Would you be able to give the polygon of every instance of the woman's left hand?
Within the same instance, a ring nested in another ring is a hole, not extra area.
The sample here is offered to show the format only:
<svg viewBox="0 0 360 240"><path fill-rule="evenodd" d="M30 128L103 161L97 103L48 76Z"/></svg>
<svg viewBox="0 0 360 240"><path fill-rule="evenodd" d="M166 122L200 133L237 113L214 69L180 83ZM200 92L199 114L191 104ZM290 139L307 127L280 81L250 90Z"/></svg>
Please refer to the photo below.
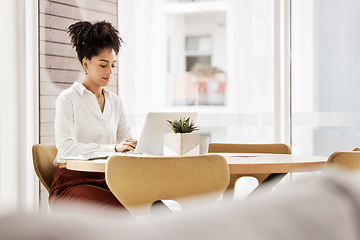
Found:
<svg viewBox="0 0 360 240"><path fill-rule="evenodd" d="M137 143L138 141L131 138L129 138L120 143L115 146L115 151L118 152L123 152L134 151L137 145Z"/></svg>

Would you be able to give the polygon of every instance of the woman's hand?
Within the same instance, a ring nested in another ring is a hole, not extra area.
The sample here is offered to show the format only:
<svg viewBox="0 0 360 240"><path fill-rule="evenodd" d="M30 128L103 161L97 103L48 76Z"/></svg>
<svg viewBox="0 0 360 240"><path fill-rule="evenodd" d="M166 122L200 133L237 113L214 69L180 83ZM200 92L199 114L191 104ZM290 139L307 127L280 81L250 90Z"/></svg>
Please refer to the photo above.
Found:
<svg viewBox="0 0 360 240"><path fill-rule="evenodd" d="M134 151L136 147L138 141L131 138L129 138L120 143L115 146L115 151L118 152L123 152Z"/></svg>

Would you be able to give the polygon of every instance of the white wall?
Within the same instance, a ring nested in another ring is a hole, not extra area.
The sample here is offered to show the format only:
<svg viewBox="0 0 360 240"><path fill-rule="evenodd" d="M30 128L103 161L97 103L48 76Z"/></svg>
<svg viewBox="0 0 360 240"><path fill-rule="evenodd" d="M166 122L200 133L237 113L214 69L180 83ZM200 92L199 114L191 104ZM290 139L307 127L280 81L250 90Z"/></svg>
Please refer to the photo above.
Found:
<svg viewBox="0 0 360 240"><path fill-rule="evenodd" d="M0 11L0 22L2 34L0 40L0 51L2 55L0 59L0 215L6 214L17 211L33 211L38 204L38 181L34 173L32 164L31 147L37 140L37 61L37 1L15 0L13 1L2 1Z"/></svg>

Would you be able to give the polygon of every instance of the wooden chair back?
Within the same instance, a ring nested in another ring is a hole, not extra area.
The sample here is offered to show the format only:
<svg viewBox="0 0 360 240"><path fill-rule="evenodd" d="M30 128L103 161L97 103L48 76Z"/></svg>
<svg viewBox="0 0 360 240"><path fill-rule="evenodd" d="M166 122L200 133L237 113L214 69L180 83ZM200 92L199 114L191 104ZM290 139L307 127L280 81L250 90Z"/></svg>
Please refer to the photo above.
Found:
<svg viewBox="0 0 360 240"><path fill-rule="evenodd" d="M52 183L53 175L56 169L56 167L53 163L57 153L57 150L55 145L50 145L36 144L38 145L33 145L32 149L33 163L35 171L40 181L44 186L47 190L49 192Z"/></svg>
<svg viewBox="0 0 360 240"><path fill-rule="evenodd" d="M151 211L151 206L155 201L162 200L175 200L183 207L181 204L186 197L191 197L206 194L210 194L208 200L214 201L221 196L226 189L229 183L229 170L228 165L225 159L218 155L200 155L198 156L164 157L144 156L113 156L109 157L106 167L106 181L110 189L120 202L134 215L149 215Z"/></svg>
<svg viewBox="0 0 360 240"><path fill-rule="evenodd" d="M350 152L336 152L331 155L328 159L327 165L328 164L341 167L346 169L349 170L360 170L360 152L358 151L354 151Z"/></svg>

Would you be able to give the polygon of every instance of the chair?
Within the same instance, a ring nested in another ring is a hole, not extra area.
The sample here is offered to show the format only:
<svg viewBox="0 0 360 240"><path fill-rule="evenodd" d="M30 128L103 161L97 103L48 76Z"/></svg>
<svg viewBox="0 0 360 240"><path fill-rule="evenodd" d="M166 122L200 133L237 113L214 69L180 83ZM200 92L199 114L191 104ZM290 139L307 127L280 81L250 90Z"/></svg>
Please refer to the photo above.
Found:
<svg viewBox="0 0 360 240"><path fill-rule="evenodd" d="M49 193L52 182L53 175L56 169L56 167L53 163L57 153L57 150L55 145L50 145L36 144L38 145L33 145L32 149L33 163L35 171L40 181L44 186L47 190Z"/></svg>
<svg viewBox="0 0 360 240"><path fill-rule="evenodd" d="M354 151L350 152L336 152L331 155L328 159L327 164L328 164L341 167L346 169L349 170L360 170L360 152L358 151Z"/></svg>
<svg viewBox="0 0 360 240"><path fill-rule="evenodd" d="M288 145L280 143L278 144L242 144L220 143L209 143L209 153L263 153L286 154L291 154L291 149ZM258 181L259 184L263 182L270 174L259 174L253 173L255 174L249 174L245 175L241 174L230 174L230 182L227 190L227 196L233 196L234 192L234 188L237 180L242 177L247 176L255 177Z"/></svg>
<svg viewBox="0 0 360 240"><path fill-rule="evenodd" d="M130 212L133 216L149 216L151 213L151 205L158 200L176 200L185 210L186 206L186 197L188 197L205 194L210 194L206 198L207 200L214 201L219 198L226 189L229 183L229 169L226 160L222 157L218 155L205 155L193 156L171 157L139 156L131 156L115 155L108 158L105 172L106 174L106 181L110 189L117 198Z"/></svg>
<svg viewBox="0 0 360 240"><path fill-rule="evenodd" d="M360 151L360 148L356 148L354 149L352 150L354 151Z"/></svg>

